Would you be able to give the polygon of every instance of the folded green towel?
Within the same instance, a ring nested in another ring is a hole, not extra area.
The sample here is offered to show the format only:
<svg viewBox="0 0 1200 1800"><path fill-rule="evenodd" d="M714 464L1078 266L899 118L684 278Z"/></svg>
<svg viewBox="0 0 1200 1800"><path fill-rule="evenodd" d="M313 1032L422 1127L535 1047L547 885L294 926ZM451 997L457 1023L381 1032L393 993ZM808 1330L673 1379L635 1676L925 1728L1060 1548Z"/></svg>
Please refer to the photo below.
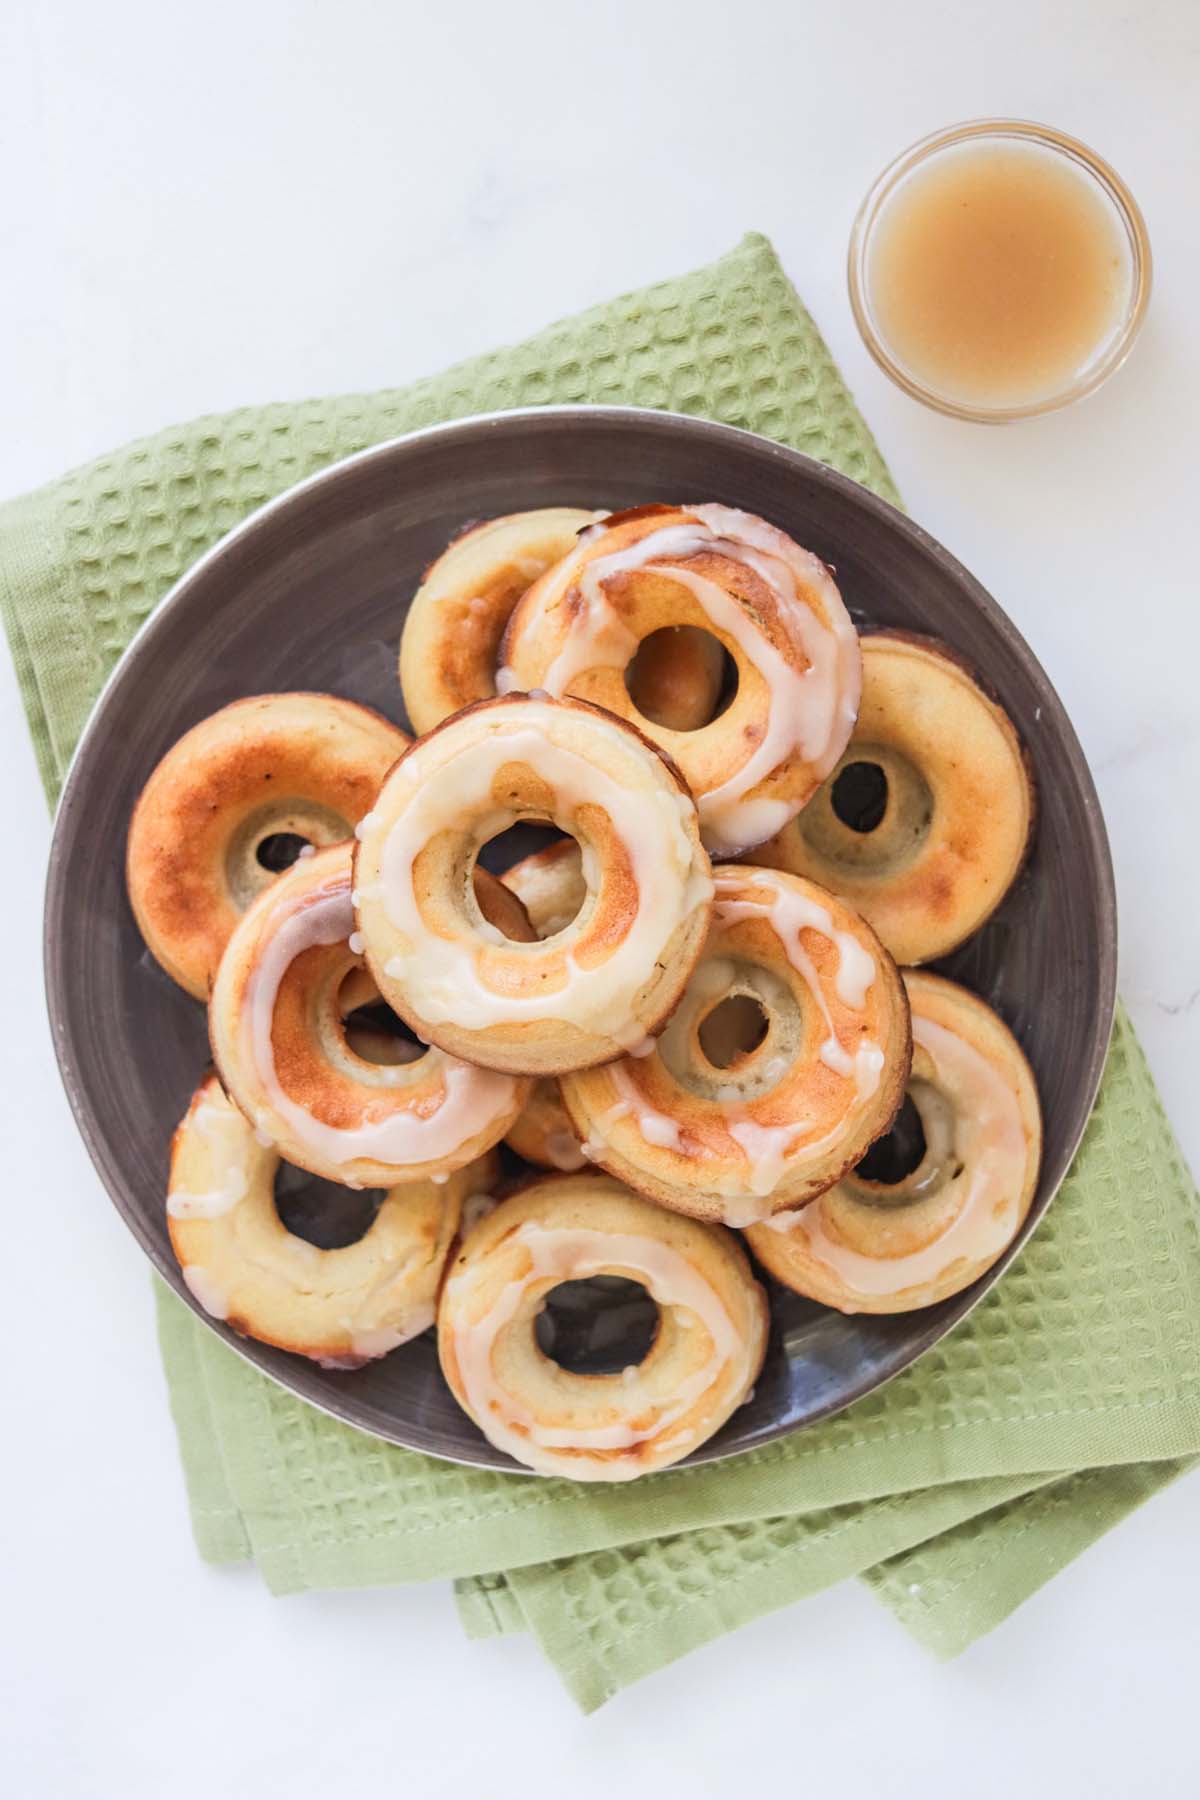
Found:
<svg viewBox="0 0 1200 1800"><path fill-rule="evenodd" d="M1200 1236L1195 1195L1128 1022L1120 1015L1098 1105L1074 1168L1048 1217L1006 1278L950 1337L886 1388L823 1424L735 1460L610 1488L469 1470L387 1446L319 1414L247 1366L162 1288L160 1334L198 1545L215 1562L254 1558L274 1591L457 1577L461 1616L472 1635L530 1629L584 1707L745 1620L857 1572L917 1636L944 1654L966 1645L1200 1453ZM135 629L177 575L210 543L263 500L334 458L408 429L477 411L549 402L624 402L700 413L763 432L815 455L895 500L882 460L814 327L764 238L751 237L713 266L611 303L404 391L242 411L169 431L110 456L0 510L0 596L44 781L52 800L97 689Z"/></svg>

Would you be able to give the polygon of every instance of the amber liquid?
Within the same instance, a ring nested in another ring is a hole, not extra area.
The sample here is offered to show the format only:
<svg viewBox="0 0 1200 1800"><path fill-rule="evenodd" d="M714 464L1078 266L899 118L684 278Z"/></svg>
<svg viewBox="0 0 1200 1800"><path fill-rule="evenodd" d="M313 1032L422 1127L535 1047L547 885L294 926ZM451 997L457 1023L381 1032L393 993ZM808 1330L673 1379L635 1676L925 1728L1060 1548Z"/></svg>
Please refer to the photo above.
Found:
<svg viewBox="0 0 1200 1800"><path fill-rule="evenodd" d="M954 403L988 410L1032 405L1065 392L1110 341L1128 305L1132 274L1130 255L1119 217L1091 178L1054 152L1034 145L991 143L951 146L906 177L883 207L872 234L867 276L869 299L878 332L894 358L920 383Z"/></svg>

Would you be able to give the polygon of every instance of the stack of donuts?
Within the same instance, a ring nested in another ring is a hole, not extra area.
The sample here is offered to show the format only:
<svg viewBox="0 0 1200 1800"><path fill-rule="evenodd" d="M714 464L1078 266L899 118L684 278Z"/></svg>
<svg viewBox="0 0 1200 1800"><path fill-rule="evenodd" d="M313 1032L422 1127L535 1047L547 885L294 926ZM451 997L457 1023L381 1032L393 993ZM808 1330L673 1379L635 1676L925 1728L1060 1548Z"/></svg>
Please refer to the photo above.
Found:
<svg viewBox="0 0 1200 1800"><path fill-rule="evenodd" d="M436 1325L441 1369L456 1400L491 1442L536 1471L589 1480L623 1480L676 1463L715 1433L750 1394L766 1351L774 1283L844 1312L903 1312L956 1294L994 1264L1023 1223L1037 1182L1042 1132L1035 1085L1017 1042L979 997L917 966L944 955L983 925L1020 871L1034 818L1032 782L1012 723L949 649L896 631L858 636L830 568L768 522L720 504L540 510L474 525L432 564L403 624L398 675L415 738L364 706L324 693L269 694L237 701L189 729L152 773L130 821L127 886L141 932L162 969L207 1007L212 1060L173 1139L166 1208L171 1244L195 1301L237 1331L336 1369L357 1369ZM652 1316L642 1353L598 1367L554 1353L565 1297L583 1323L638 1289ZM314 1234L282 1199L287 1164L339 1186L359 1233ZM514 826L551 827L553 841L506 868L494 855Z"/></svg>

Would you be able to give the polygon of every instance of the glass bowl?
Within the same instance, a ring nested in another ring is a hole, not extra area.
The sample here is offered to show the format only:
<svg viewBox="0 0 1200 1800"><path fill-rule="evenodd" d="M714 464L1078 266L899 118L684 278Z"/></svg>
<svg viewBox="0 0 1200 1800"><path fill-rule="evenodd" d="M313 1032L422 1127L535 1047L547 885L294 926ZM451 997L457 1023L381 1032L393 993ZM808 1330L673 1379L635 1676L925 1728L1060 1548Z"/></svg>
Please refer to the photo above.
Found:
<svg viewBox="0 0 1200 1800"><path fill-rule="evenodd" d="M1144 219L1134 197L1116 172L1085 144L1050 127L1023 120L981 119L943 128L909 147L882 172L864 199L852 229L848 261L849 294L856 322L869 352L893 381L912 397L945 414L978 422L1001 423L1054 411L1093 392L1126 360L1143 321L1149 300L1152 271L1151 249ZM874 234L901 187L915 172L937 158L964 145L990 142L1031 144L1083 172L1110 209L1128 254L1128 291L1124 308L1109 334L1063 386L1026 402L990 405L944 392L908 368L888 340L871 297L870 266Z"/></svg>

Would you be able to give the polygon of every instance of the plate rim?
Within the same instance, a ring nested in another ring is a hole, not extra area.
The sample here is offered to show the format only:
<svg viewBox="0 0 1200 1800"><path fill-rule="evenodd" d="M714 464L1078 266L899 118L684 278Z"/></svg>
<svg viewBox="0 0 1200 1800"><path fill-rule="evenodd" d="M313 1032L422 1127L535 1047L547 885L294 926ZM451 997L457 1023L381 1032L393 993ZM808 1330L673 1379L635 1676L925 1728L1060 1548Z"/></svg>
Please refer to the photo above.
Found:
<svg viewBox="0 0 1200 1800"><path fill-rule="evenodd" d="M308 1392L310 1370L301 1358L288 1376L268 1365L262 1353L271 1348L240 1336L204 1312L185 1285L176 1264L148 1234L88 1104L85 1080L71 1053L56 927L67 910L65 877L75 808L94 746L103 743L108 713L155 639L185 602L191 588L265 523L317 488L334 487L365 464L390 458L424 442L472 437L506 426L534 429L543 420L659 429L672 436L681 429L712 441L715 447L767 458L831 488L918 547L964 589L1049 707L1080 799L1092 861L1100 879L1093 898L1101 948L1096 977L1099 1021L1079 1090L1083 1105L1044 1199L991 1269L960 1296L950 1297L892 1370L816 1407L802 1423L766 1426L750 1445L721 1446L719 1438L701 1446L676 1467L692 1467L742 1455L800 1433L886 1386L959 1325L1000 1279L1048 1212L1068 1173L1093 1111L1111 1040L1117 1002L1117 914L1115 873L1096 785L1073 722L1037 655L998 601L940 540L871 488L803 451L745 428L690 414L637 406L560 404L473 413L392 436L326 464L259 505L188 565L138 627L100 690L66 765L54 817L43 898L43 980L55 1059L76 1127L109 1199L156 1273L203 1324L258 1372L336 1421L380 1439L452 1464L537 1477L481 1438L478 1453L457 1455L389 1427L386 1419L368 1425L336 1406L324 1392Z"/></svg>

